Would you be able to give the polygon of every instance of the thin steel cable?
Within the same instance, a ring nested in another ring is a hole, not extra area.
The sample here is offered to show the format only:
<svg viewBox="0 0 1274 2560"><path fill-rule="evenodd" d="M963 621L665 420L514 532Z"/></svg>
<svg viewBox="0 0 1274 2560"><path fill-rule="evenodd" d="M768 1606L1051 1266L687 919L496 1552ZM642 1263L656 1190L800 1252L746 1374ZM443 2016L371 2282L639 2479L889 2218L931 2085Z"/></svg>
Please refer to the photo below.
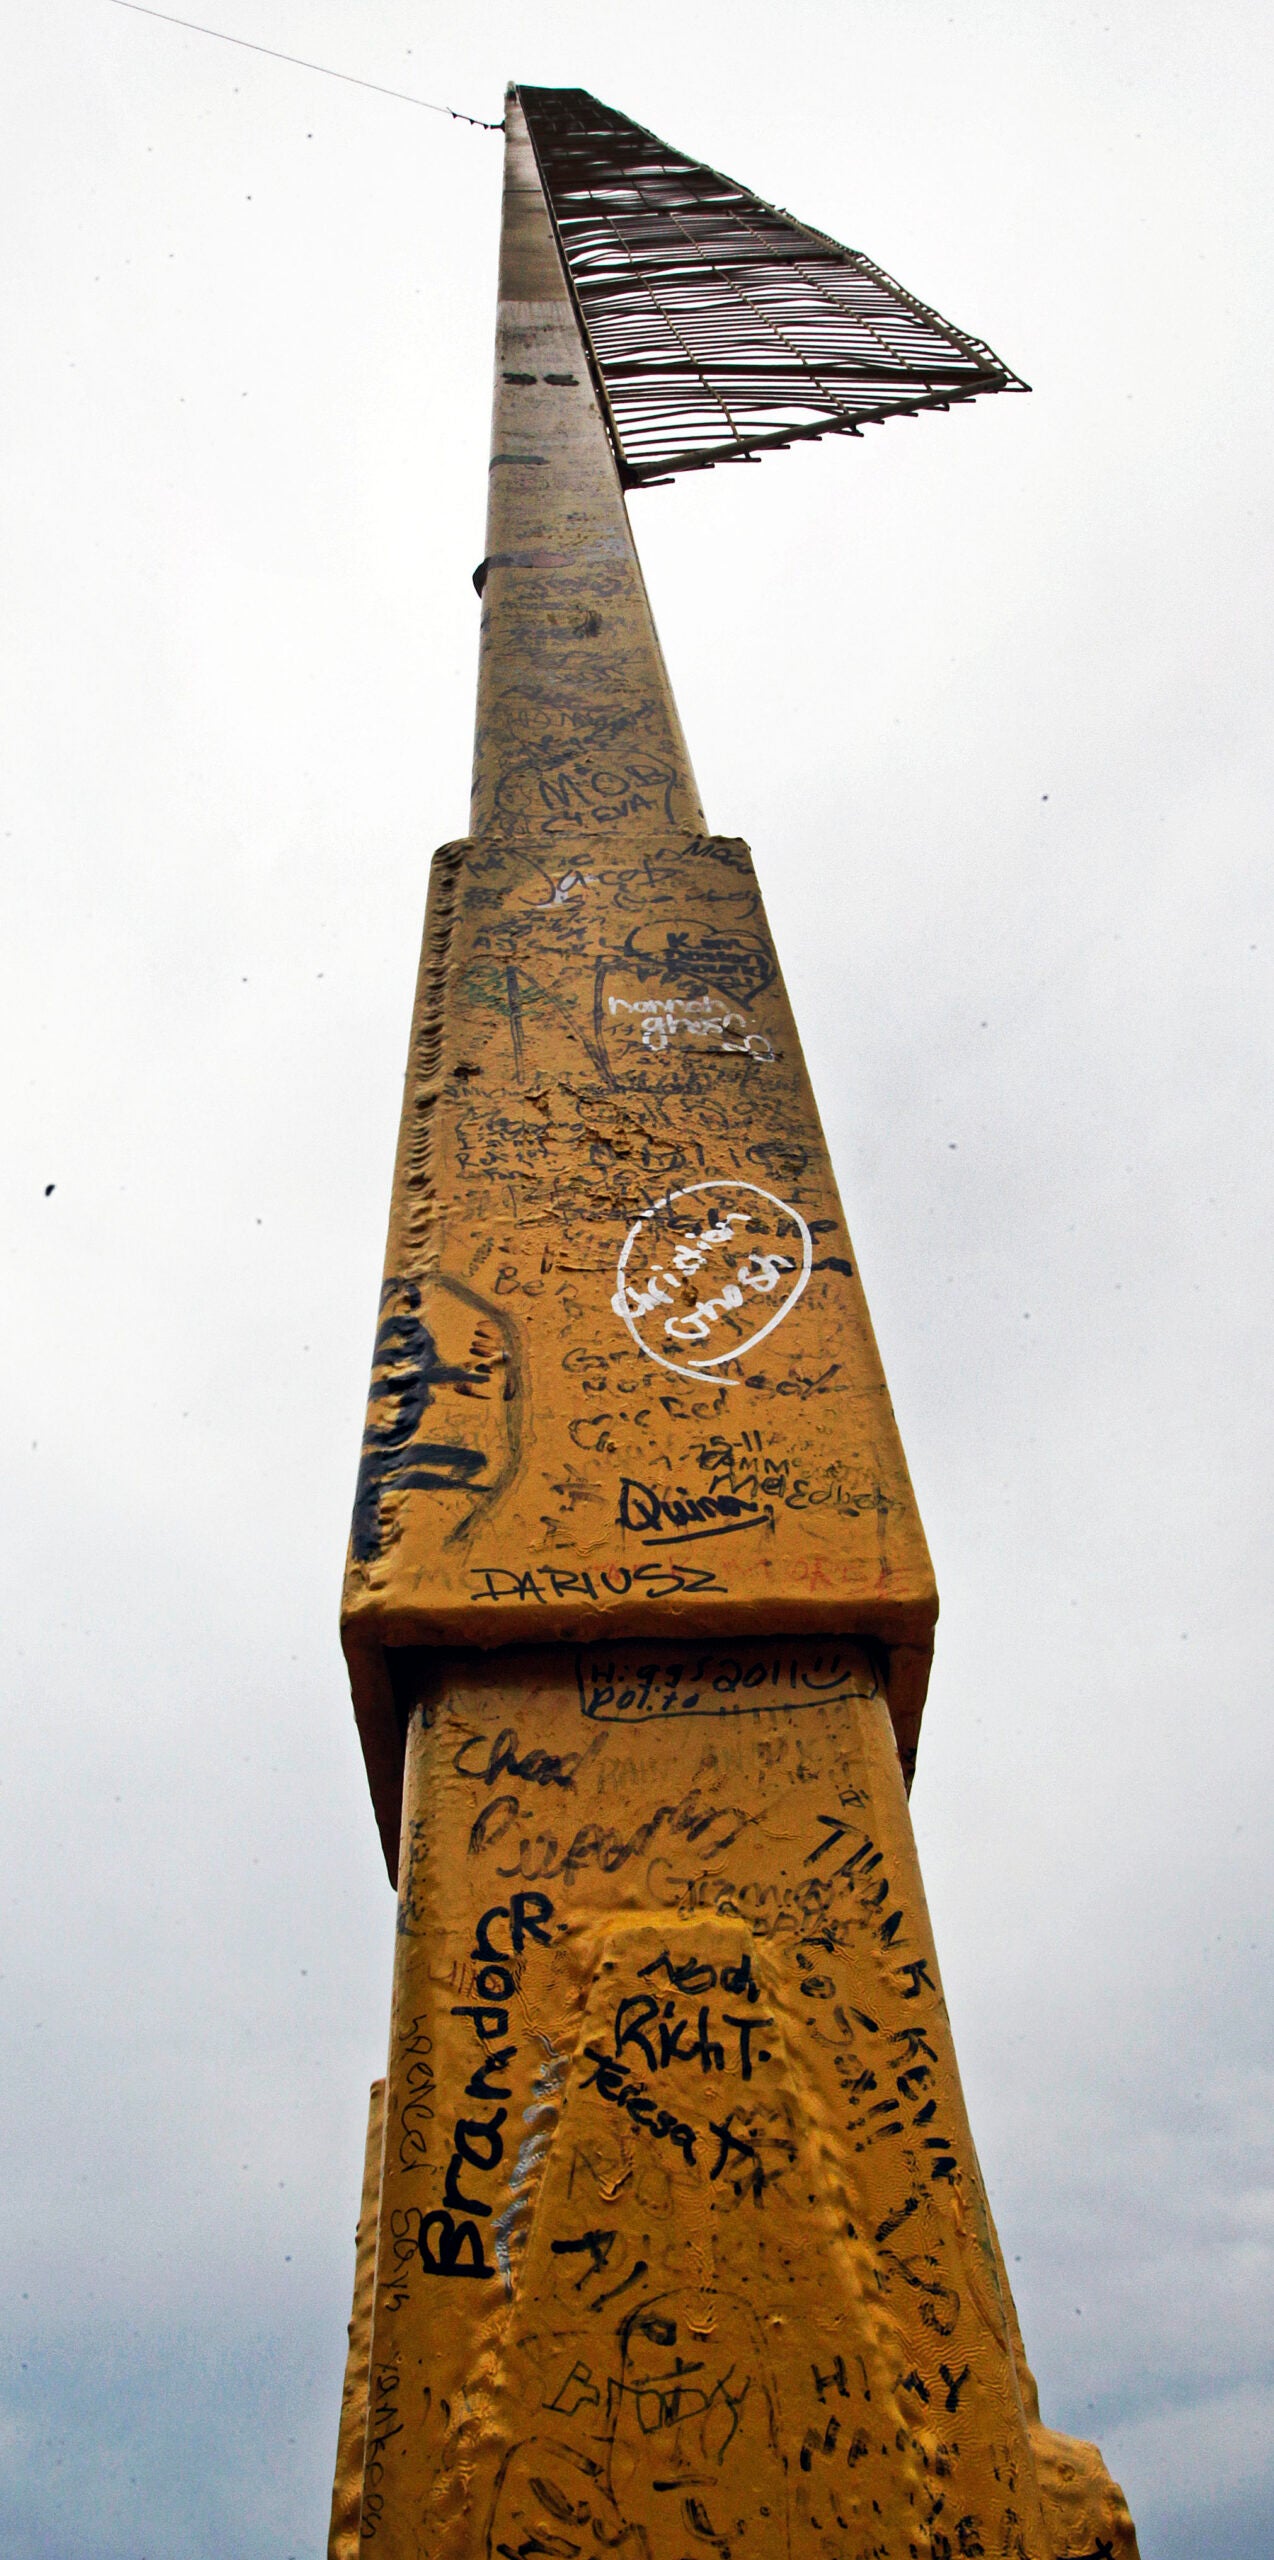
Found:
<svg viewBox="0 0 1274 2560"><path fill-rule="evenodd" d="M303 58L143 5L143 0L111 0L111 5L123 6L136 14L143 14L192 32L198 32L210 37L297 67L301 67L430 111L487 131L500 132L504 124L476 118L447 106L426 100Z"/></svg>

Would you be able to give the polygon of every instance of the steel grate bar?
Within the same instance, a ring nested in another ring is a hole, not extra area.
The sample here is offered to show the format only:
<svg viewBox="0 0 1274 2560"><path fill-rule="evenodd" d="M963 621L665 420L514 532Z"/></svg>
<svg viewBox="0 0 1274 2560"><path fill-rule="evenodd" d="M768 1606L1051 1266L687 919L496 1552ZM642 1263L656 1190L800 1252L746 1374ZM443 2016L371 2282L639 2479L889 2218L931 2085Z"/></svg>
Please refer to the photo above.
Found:
<svg viewBox="0 0 1274 2560"><path fill-rule="evenodd" d="M522 88L518 93L626 486L787 445L961 402L988 392L1028 388L984 344L948 323L861 254L844 248L701 163L693 162L583 91Z"/></svg>

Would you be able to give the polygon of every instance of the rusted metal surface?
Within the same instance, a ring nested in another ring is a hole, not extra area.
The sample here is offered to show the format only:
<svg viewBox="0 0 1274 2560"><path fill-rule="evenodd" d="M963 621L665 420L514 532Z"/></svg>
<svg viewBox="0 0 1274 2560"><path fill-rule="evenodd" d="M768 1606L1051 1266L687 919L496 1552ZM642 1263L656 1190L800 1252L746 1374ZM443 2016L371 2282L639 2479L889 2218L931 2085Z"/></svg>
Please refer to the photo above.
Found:
<svg viewBox="0 0 1274 2560"><path fill-rule="evenodd" d="M373 1795L399 1902L373 2301L356 2305L347 2416L369 2360L359 2545L389 2560L691 2560L1135 2559L1131 2522L1096 2452L1043 2430L967 2122L905 1798L937 1611L932 1572L820 1126L746 846L708 831L660 656L607 435L516 94L507 103L505 212L471 835L435 857L404 1103L373 1389L347 1577L344 1630Z"/></svg>
<svg viewBox="0 0 1274 2560"><path fill-rule="evenodd" d="M843 247L580 91L522 87L519 96L626 485L736 459L811 438L1025 386L982 342L943 319L862 254Z"/></svg>

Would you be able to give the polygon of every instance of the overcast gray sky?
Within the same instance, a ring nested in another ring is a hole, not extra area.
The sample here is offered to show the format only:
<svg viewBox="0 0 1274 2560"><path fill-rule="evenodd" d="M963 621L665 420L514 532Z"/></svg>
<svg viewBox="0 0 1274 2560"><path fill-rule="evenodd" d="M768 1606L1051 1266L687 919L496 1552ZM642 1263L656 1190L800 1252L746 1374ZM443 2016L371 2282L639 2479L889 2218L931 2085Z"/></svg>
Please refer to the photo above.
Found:
<svg viewBox="0 0 1274 2560"><path fill-rule="evenodd" d="M507 77L584 86L876 259L1033 382L1032 399L999 399L637 495L632 516L712 825L751 839L828 1129L945 1604L913 1805L971 2109L1049 2418L1100 2440L1134 2505L1145 2560L1267 2560L1274 2543L1274 2070L1269 1895L1268 1022L1269 11L1254 0L789 0L454 6L415 0L201 0L209 23L495 119ZM8 604L4 625L5 1612L3 2269L14 2325L0 2413L0 2544L9 2560L317 2560L324 2547L367 2083L383 2060L393 1926L334 1632L429 850L466 825L501 159L499 139L92 0L39 0L6 20L2 464Z"/></svg>

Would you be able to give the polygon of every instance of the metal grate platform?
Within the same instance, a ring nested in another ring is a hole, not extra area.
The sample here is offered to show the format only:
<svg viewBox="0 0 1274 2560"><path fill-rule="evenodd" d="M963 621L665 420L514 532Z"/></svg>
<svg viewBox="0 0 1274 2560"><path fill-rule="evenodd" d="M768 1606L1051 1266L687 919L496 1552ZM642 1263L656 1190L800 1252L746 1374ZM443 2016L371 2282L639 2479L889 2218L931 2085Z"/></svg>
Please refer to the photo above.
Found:
<svg viewBox="0 0 1274 2560"><path fill-rule="evenodd" d="M517 90L602 396L623 480L630 486L822 436L1004 390L1028 389L984 344L944 321L860 253L848 250L705 165L691 160L582 91L521 87Z"/></svg>

